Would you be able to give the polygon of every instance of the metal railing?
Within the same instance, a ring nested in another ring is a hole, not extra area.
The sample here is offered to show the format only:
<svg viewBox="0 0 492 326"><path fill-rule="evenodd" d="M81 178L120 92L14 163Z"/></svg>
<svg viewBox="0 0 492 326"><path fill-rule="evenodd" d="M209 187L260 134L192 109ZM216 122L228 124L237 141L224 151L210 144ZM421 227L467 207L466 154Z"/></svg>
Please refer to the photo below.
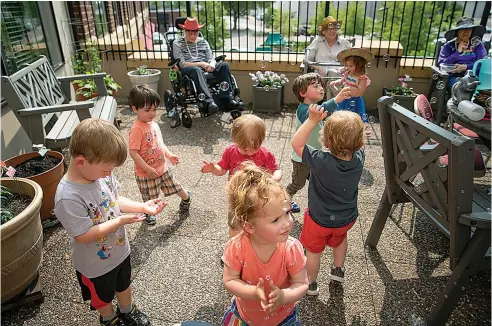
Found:
<svg viewBox="0 0 492 326"><path fill-rule="evenodd" d="M465 15L474 17L476 22L485 26L488 22L491 6L490 1L455 1L451 2L423 1L414 2L384 1L325 2L317 1L298 2L264 1L149 1L107 2L97 1L77 9L86 13L76 17L74 6L70 9L76 42L76 47L83 48L88 39L92 39L106 56L112 55L113 59L137 52L146 60L165 60L159 53L168 51L163 35L173 27L175 18L187 16L197 17L200 23L205 23L202 33L216 54L234 52L253 54L245 60L262 60L266 54L282 54L277 60L297 64L303 60L305 49L318 33L317 29L324 17L331 15L341 22L340 35L346 37L356 37L356 44L376 51L376 65L395 66L399 58L402 66L424 67L427 60L435 60L437 40L448 30L454 26L459 18ZM91 26L87 17L93 17ZM85 28L85 33L79 32Z"/></svg>

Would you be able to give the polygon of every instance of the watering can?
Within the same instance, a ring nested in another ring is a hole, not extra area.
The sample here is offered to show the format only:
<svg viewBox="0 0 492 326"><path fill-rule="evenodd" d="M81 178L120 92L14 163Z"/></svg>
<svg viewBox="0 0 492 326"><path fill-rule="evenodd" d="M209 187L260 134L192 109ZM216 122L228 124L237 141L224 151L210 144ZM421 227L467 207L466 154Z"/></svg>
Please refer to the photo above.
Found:
<svg viewBox="0 0 492 326"><path fill-rule="evenodd" d="M492 88L491 85L492 63L492 59L490 58L482 58L484 59L477 60L474 65L472 69L473 73L479 78L480 83L481 84L477 86L476 91L477 92L484 89L490 90Z"/></svg>

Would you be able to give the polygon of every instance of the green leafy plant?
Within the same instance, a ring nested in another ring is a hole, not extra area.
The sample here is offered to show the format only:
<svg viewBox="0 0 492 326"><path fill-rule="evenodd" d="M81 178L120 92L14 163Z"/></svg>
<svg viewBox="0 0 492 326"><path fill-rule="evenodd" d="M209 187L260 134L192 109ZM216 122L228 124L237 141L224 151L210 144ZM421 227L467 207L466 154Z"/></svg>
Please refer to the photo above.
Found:
<svg viewBox="0 0 492 326"><path fill-rule="evenodd" d="M147 69L147 66L143 66L145 65L138 67L137 70L138 75L149 75L151 73L149 69Z"/></svg>
<svg viewBox="0 0 492 326"><path fill-rule="evenodd" d="M413 90L413 88L408 87L408 85L405 81L404 77L400 77L398 80L400 83L400 85L395 87L390 90L389 90L392 95L408 96L412 96L416 94L415 93Z"/></svg>
<svg viewBox="0 0 492 326"><path fill-rule="evenodd" d="M98 48L95 44L88 42L83 50L77 51L71 58L73 70L77 74L93 74L102 72L102 61L100 57ZM77 85L76 95L83 95L86 98L92 98L97 92L97 87L95 81L91 79L74 80L72 84ZM121 87L110 75L105 75L104 80L108 94L112 95L118 91Z"/></svg>
<svg viewBox="0 0 492 326"><path fill-rule="evenodd" d="M0 214L1 218L1 224L5 223L12 219L14 216L11 209L10 204L10 200L11 200L13 196L12 194L7 187L0 185L0 190L1 210Z"/></svg>

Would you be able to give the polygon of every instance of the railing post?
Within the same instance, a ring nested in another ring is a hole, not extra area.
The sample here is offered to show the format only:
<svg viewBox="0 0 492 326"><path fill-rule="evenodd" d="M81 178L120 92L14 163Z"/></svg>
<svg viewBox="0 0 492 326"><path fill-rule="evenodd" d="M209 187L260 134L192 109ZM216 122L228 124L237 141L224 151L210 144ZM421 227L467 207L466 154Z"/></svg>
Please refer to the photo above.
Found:
<svg viewBox="0 0 492 326"><path fill-rule="evenodd" d="M486 26L491 9L491 3L490 1L486 1L482 16L480 23L482 26L486 27Z"/></svg>
<svg viewBox="0 0 492 326"><path fill-rule="evenodd" d="M327 1L325 3L325 16L326 18L329 14L329 9L330 3L331 2Z"/></svg>
<svg viewBox="0 0 492 326"><path fill-rule="evenodd" d="M187 17L191 17L192 13L191 5L191 1L186 1L186 13Z"/></svg>

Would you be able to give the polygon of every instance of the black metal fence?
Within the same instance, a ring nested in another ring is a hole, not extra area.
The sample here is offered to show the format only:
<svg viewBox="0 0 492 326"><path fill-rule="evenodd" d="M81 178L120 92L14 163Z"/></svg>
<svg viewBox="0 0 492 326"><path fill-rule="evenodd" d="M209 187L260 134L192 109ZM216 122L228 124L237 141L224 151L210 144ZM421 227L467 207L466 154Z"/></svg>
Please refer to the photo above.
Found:
<svg viewBox="0 0 492 326"><path fill-rule="evenodd" d="M384 64L388 66L390 60L403 58L400 64L424 67L425 59L435 59L437 40L443 37L445 32L455 26L458 19L464 15L475 18L475 22L487 26L491 8L490 1L456 1L452 2L422 1L413 2L385 1L322 2L318 1L293 2L271 1L142 1L114 2L96 1L84 6L74 6L75 2L70 2L71 22L76 38L76 47L83 48L89 40L114 59L137 52L145 59L155 60L164 58L158 53L168 51L165 39L166 32L173 31L175 17L194 16L203 24L202 33L216 54L229 52L252 53L246 60L262 60L265 54L283 54L279 59L294 64L302 61L305 49L319 33L317 29L324 17L332 16L341 22L339 33L344 37L355 37L358 45L377 50L377 65ZM402 54L395 55L398 43L402 48Z"/></svg>

